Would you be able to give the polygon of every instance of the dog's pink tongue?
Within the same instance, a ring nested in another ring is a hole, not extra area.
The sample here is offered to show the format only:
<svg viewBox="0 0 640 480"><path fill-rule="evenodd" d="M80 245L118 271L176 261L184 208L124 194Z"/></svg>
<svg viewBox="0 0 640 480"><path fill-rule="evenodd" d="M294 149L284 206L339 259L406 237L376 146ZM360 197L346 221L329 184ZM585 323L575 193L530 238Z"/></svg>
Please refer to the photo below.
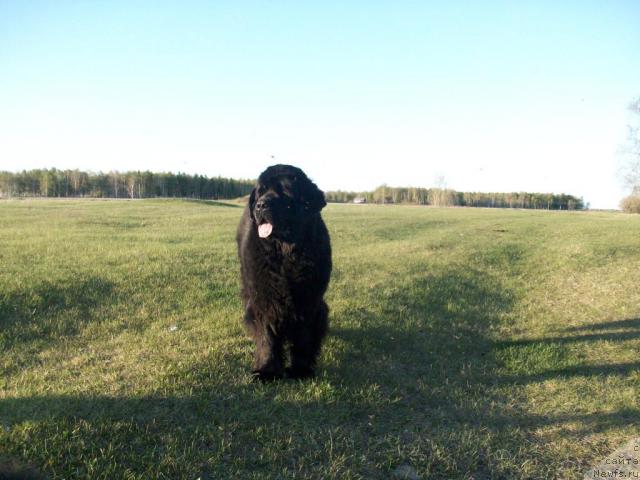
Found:
<svg viewBox="0 0 640 480"><path fill-rule="evenodd" d="M268 223L264 223L258 226L258 231L259 235L261 238L265 238L269 236L272 232L273 227L272 224Z"/></svg>

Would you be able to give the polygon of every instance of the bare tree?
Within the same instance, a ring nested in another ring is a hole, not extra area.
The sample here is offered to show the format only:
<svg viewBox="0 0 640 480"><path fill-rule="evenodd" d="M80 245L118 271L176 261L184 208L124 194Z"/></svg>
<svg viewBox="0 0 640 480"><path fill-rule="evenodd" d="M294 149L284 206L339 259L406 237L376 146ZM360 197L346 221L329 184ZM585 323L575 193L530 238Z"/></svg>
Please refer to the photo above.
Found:
<svg viewBox="0 0 640 480"><path fill-rule="evenodd" d="M448 206L453 205L452 191L450 191L447 187L445 176L440 174L436 176L435 180L436 188L431 189L431 201L432 205L437 206Z"/></svg>
<svg viewBox="0 0 640 480"><path fill-rule="evenodd" d="M135 198L136 181L136 177L135 173L131 172L127 174L126 181L128 192L129 195L131 199Z"/></svg>
<svg viewBox="0 0 640 480"><path fill-rule="evenodd" d="M634 117L631 125L628 126L628 134L627 141L623 150L625 157L625 161L622 168L622 176L626 187L629 188L633 195L640 195L640 97L629 104L629 109L632 113Z"/></svg>
<svg viewBox="0 0 640 480"><path fill-rule="evenodd" d="M109 174L113 182L113 189L115 198L118 198L118 191L119 187L120 177L119 173L117 171L113 171Z"/></svg>

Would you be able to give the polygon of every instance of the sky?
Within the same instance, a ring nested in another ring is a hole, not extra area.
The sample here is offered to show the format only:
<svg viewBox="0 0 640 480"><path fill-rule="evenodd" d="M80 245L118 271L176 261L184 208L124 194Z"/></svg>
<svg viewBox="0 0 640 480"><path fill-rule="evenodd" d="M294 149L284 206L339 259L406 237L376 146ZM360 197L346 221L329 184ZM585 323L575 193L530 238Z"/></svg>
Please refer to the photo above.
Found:
<svg viewBox="0 0 640 480"><path fill-rule="evenodd" d="M441 183L460 191L521 191L567 193L581 196L595 208L616 208L625 193L619 175L627 127L633 120L627 105L640 95L640 3L636 1L375 1L324 2L276 1L59 1L0 0L0 170L43 168L76 168L95 171L126 170L176 171L252 179L273 162L299 165L324 190L371 190L380 185L429 187Z"/></svg>

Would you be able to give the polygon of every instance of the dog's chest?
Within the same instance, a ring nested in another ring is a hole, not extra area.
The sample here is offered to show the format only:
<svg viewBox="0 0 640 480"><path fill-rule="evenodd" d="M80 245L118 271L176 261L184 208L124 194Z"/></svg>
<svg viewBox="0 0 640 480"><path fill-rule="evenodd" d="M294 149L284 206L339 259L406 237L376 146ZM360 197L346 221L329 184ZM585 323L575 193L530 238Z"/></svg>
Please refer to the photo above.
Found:
<svg viewBox="0 0 640 480"><path fill-rule="evenodd" d="M283 252L280 265L280 274L292 287L296 287L310 278L313 274L313 263L309 257L304 252L292 250Z"/></svg>
<svg viewBox="0 0 640 480"><path fill-rule="evenodd" d="M314 274L314 264L311 258L303 250L294 248L284 244L280 249L270 255L267 266L269 281L265 283L273 289L277 290L282 294L287 292L291 293L305 287L305 286L312 278Z"/></svg>

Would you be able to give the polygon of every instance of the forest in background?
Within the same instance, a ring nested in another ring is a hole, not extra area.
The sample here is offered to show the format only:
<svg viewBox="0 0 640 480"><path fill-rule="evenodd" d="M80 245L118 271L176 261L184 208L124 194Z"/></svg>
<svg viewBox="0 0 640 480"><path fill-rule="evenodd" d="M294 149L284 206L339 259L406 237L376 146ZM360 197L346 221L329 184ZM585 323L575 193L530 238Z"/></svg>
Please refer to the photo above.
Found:
<svg viewBox="0 0 640 480"><path fill-rule="evenodd" d="M491 193L479 192L460 192L455 190L443 188L393 187L382 185L374 190L365 192L331 191L326 193L327 201L343 203L379 203L429 205L436 206L456 206L506 208L546 209L551 210L580 210L588 208L583 199L572 195L547 193L513 192L506 193L498 192Z"/></svg>
<svg viewBox="0 0 640 480"><path fill-rule="evenodd" d="M180 173L140 171L98 173L76 170L36 169L19 172L0 171L0 197L84 197L107 198L148 198L163 197L209 199L230 199L250 194L255 180L245 180ZM519 192L505 193L463 192L443 188L393 187L383 185L372 191L366 192L326 191L327 202L346 203L413 204L419 205L546 209L551 210L579 210L587 208L582 198L564 194Z"/></svg>
<svg viewBox="0 0 640 480"><path fill-rule="evenodd" d="M37 169L20 172L0 171L0 197L17 197L22 196L47 197L141 198L170 197L208 199L224 199L241 197L250 193L255 181L179 173L156 173L148 171L139 171L98 173L75 170Z"/></svg>

